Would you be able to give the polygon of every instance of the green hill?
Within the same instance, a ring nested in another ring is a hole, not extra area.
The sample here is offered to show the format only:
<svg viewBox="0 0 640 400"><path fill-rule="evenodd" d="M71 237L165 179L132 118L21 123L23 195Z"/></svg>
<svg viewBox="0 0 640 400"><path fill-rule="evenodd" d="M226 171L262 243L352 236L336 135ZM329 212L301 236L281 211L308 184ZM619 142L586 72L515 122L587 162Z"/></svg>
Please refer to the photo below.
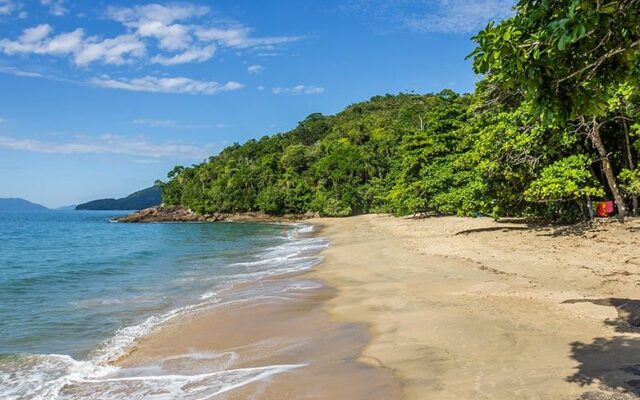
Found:
<svg viewBox="0 0 640 400"><path fill-rule="evenodd" d="M469 175L455 173L451 168L465 148L465 135L458 133L467 121L472 97L447 90L437 94L418 95L408 94L377 96L368 101L349 106L341 113L331 116L312 114L291 131L231 146L202 164L191 167L177 167L169 173L169 181L162 184L165 204L185 206L199 213L263 211L271 214L317 212L326 216L343 216L360 213L377 212L411 213L425 210L436 204L426 193L448 193L469 179ZM446 199L439 199L437 205L446 205Z"/></svg>
<svg viewBox="0 0 640 400"><path fill-rule="evenodd" d="M470 55L474 72L482 75L473 94L460 95L448 90L437 94L382 96L350 106L335 116L312 114L291 131L229 147L199 166L177 167L168 174L169 181L162 183L165 204L183 206L199 213L261 211L271 214L317 212L326 216L344 216L368 212L421 213L489 214L495 216L542 216L559 220L575 220L593 215L594 201L614 200L619 218L640 211L640 184L640 8L635 0L605 3L582 1L519 1L514 8L515 15L496 24L491 23L473 38L477 46ZM594 205L602 213L604 202Z"/></svg>
<svg viewBox="0 0 640 400"><path fill-rule="evenodd" d="M77 210L138 210L160 205L161 203L161 192L159 188L154 186L134 193L124 198L116 199L101 199L78 205L74 208Z"/></svg>

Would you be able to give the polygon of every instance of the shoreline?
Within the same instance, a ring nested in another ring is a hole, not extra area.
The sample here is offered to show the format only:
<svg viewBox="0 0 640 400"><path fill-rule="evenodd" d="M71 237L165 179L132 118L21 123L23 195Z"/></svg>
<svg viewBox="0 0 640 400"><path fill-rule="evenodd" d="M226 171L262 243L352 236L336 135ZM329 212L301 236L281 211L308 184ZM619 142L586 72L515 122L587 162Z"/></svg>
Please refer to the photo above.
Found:
<svg viewBox="0 0 640 400"><path fill-rule="evenodd" d="M400 380L405 399L512 399L514 395L524 399L634 399L640 387L640 331L636 327L640 322L640 290L640 254L637 250L640 240L631 233L640 228L637 220L623 227L614 225L574 232L559 228L536 228L516 223L499 223L489 219L447 217L418 220L375 215L343 219L323 219L309 221L323 226L323 236L331 240L331 246L323 251L324 263L310 271L309 276L326 282L337 290L337 296L327 302L327 310L337 321L355 321L368 324L371 339L359 361L391 369Z"/></svg>
<svg viewBox="0 0 640 400"><path fill-rule="evenodd" d="M628 232L640 229L640 221L592 227L533 227L517 222L497 222L487 218L438 217L419 220L376 215L334 219L310 219L302 224L314 226L311 237L328 239L331 245L315 254L324 260L307 270L266 278L246 285L268 285L299 281L320 283L319 287L289 290L263 303L255 301L200 311L168 321L138 341L130 353L115 364L131 369L161 364L172 372L171 360L192 360L176 366L175 373L198 373L222 368L221 372L249 371L260 374L230 391L224 398L240 399L252 396L262 399L315 395L319 398L352 399L378 398L383 399L512 399L609 400L635 399L640 388L640 299L640 270L639 240ZM221 367L221 354L236 355ZM350 387L349 393L332 389Z"/></svg>
<svg viewBox="0 0 640 400"><path fill-rule="evenodd" d="M192 379L215 372L222 381L238 379L223 389L216 388L216 382L211 382L207 394L230 399L258 398L263 399L298 398L312 397L350 400L365 399L393 400L401 398L399 384L390 371L359 361L363 349L369 340L367 326L359 322L336 321L326 311L326 303L336 295L335 290L320 279L309 278L309 273L319 266L321 262L305 270L266 277L256 281L234 284L223 297L227 300L220 305L181 315L164 322L139 339L120 357L110 364L126 371L161 369L162 373ZM302 224L313 227L312 233L303 235L318 239L323 237L316 224ZM308 253L303 252L296 257L319 257L318 252ZM192 386L205 382L193 381ZM245 296L244 291L254 295ZM236 377L239 373L247 376Z"/></svg>

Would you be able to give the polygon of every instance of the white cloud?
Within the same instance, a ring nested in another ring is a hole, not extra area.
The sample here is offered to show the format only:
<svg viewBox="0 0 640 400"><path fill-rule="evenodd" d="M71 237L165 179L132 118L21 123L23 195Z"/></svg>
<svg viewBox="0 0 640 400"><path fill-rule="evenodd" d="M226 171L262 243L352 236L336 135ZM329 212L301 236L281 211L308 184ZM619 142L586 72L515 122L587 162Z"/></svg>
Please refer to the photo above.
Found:
<svg viewBox="0 0 640 400"><path fill-rule="evenodd" d="M205 124L184 124L177 121L176 120L139 118L132 121L133 124L142 126L157 127L167 128L188 129L207 129L211 128L211 125ZM219 124L215 126L217 128Z"/></svg>
<svg viewBox="0 0 640 400"><path fill-rule="evenodd" d="M152 62L167 66L195 62L203 62L212 58L216 52L216 48L213 44L202 48L191 48L182 53L169 57L162 55L156 55L152 60Z"/></svg>
<svg viewBox="0 0 640 400"><path fill-rule="evenodd" d="M194 40L191 34L192 26L180 24L173 22L188 20L203 16L209 12L208 7L183 4L166 5L154 4L125 8L109 7L106 14L114 20L123 24L127 27L135 30L137 35L146 38L157 38L157 47L165 51L178 51L188 49Z"/></svg>
<svg viewBox="0 0 640 400"><path fill-rule="evenodd" d="M177 51L185 49L189 47L193 40L189 32L189 28L181 24L165 25L161 22L157 21L140 21L137 27L137 33L142 37L149 37L158 39L158 48L167 51Z"/></svg>
<svg viewBox="0 0 640 400"><path fill-rule="evenodd" d="M0 135L0 148L50 154L107 154L126 155L159 159L163 158L172 159L200 159L206 157L212 146L200 146L178 143L153 143L141 138L130 138L122 136L109 134L93 138L80 138L72 142L61 143L57 142L47 142L38 140L15 138Z"/></svg>
<svg viewBox="0 0 640 400"><path fill-rule="evenodd" d="M42 24L37 26L30 28L25 29L20 37L20 41L24 43L35 43L44 40L52 31L51 25L46 24Z"/></svg>
<svg viewBox="0 0 640 400"><path fill-rule="evenodd" d="M129 7L109 7L107 10L107 15L116 21L127 24L131 24L134 26L141 21L156 21L165 24L171 24L176 21L187 20L197 17L203 16L209 12L209 8L204 6L199 6L187 4L159 5L161 4L146 4L148 5Z"/></svg>
<svg viewBox="0 0 640 400"><path fill-rule="evenodd" d="M74 52L74 61L77 65L82 66L95 62L100 62L118 65L127 63L142 57L146 54L146 47L136 36L124 34L111 39L107 39L100 41L92 41L95 39L90 38L82 45L80 49Z"/></svg>
<svg viewBox="0 0 640 400"><path fill-rule="evenodd" d="M4 39L0 40L0 50L8 55L17 54L25 54L52 55L56 56L71 55L76 65L83 66L95 62L102 62L108 64L122 64L128 62L132 58L138 58L145 54L145 45L136 37L132 35L121 35L111 39L102 40L96 37L85 37L84 31L81 27L73 31L52 36L53 30L49 24L42 24L34 27L25 29L20 37L15 41Z"/></svg>
<svg viewBox="0 0 640 400"><path fill-rule="evenodd" d="M272 50L280 45L300 40L301 36L254 36L252 28L236 23L205 18L210 12L210 7L179 3L165 5L155 4L127 7L107 7L106 17L121 24L122 32L117 36L104 38L96 36L81 27L69 32L55 34L52 25L44 24L25 29L17 39L0 38L0 52L10 55L29 54L69 57L76 66L87 66L94 63L99 63L116 65L143 61L167 66L190 63L203 62L213 58L218 49L261 49ZM67 0L40 0L41 4L48 7L53 14L62 15L66 12L64 5ZM0 13L9 13L18 7L13 0L0 0ZM258 73L260 66L253 66L250 73Z"/></svg>
<svg viewBox="0 0 640 400"><path fill-rule="evenodd" d="M247 68L247 69L250 74L254 74L256 75L261 73L265 68L261 65L252 65Z"/></svg>
<svg viewBox="0 0 640 400"><path fill-rule="evenodd" d="M173 77L169 78L165 77L159 78L160 77L146 76L141 78L129 79L113 79L108 76L101 76L103 77L93 79L89 82L95 86L116 89L160 93L177 93L200 94L212 95L220 92L231 91L240 89L244 86L237 82L230 82L223 84L213 81L200 81L182 77Z"/></svg>
<svg viewBox="0 0 640 400"><path fill-rule="evenodd" d="M251 37L252 29L244 26L225 28L213 27L205 28L201 27L195 30L195 34L200 40L208 42L215 42L224 47L243 49L257 47L265 47L293 42L303 38L300 36L285 36L263 37Z"/></svg>
<svg viewBox="0 0 640 400"><path fill-rule="evenodd" d="M317 94L321 94L325 92L325 89L321 87L301 85L297 85L293 87L277 87L272 89L272 94L305 94L310 95Z"/></svg>
<svg viewBox="0 0 640 400"><path fill-rule="evenodd" d="M158 48L169 52L189 49L193 46L197 46L197 41L204 43L214 43L220 47L237 48L245 49L254 47L271 46L292 42L300 39L300 37L285 36L257 37L251 36L253 29L238 24L228 27L213 23L195 24L191 22L210 13L209 7L184 4L163 5L157 4L129 7L108 7L107 16L133 30L141 37L157 39Z"/></svg>
<svg viewBox="0 0 640 400"><path fill-rule="evenodd" d="M68 11L68 9L64 6L65 0L40 0L40 2L43 6L47 6L49 8L49 12L54 15L57 16L61 16L65 15Z"/></svg>

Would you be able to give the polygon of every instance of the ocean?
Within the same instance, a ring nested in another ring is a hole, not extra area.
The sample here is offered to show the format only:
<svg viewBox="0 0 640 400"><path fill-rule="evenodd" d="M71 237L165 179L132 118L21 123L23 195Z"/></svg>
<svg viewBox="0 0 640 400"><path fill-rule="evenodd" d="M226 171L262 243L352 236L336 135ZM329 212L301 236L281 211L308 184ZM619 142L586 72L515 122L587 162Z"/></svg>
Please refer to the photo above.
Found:
<svg viewBox="0 0 640 400"><path fill-rule="evenodd" d="M327 241L310 236L311 226L300 224L126 224L109 222L121 212L83 212L59 211L31 213L0 213L0 399L122 399L122 387L127 386L127 398L210 398L212 386L219 392L248 380L298 366L278 366L239 371L219 371L196 379L208 385L206 397L198 397L199 390L192 391L193 396L175 395L175 390L191 385L195 378L188 376L164 376L156 371L123 371L113 365L135 342L161 324L179 316L236 302L274 296L291 289L280 285L257 285L251 290L234 291L230 289L241 284L307 269L321 262L318 252L327 246ZM296 290L304 289L305 280L296 281Z"/></svg>

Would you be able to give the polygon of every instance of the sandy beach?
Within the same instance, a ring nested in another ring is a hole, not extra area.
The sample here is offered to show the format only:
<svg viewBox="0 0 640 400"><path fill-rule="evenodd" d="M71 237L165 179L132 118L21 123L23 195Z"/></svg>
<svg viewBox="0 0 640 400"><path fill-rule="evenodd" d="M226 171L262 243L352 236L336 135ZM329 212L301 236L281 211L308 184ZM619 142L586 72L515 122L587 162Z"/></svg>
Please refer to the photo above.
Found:
<svg viewBox="0 0 640 400"><path fill-rule="evenodd" d="M349 218L314 220L317 235L329 239L331 244L322 254L325 261L305 274L271 278L258 283L264 287L235 287L235 291L259 289L272 293L279 287L309 286L313 289L293 290L257 301L239 302L174 319L142 339L117 365L132 369L160 365L166 371L189 375L225 371L244 375L239 386L211 397L227 399L516 399L636 399L634 392L640 385L640 315L640 254L638 250L640 221L607 224L597 227L538 227L516 222L450 217L419 219L369 215Z"/></svg>
<svg viewBox="0 0 640 400"><path fill-rule="evenodd" d="M632 221L623 226L617 223L589 229L579 227L539 228L519 223L497 222L487 218L473 219L448 217L417 220L384 216L363 216L351 218L315 221L323 227L322 234L331 240L331 246L323 253L327 260L310 275L337 289L338 295L328 301L328 310L338 320L363 322L369 325L372 338L359 360L391 369L401 381L405 399L618 399L636 398L633 387L640 387L640 336L637 331L640 275L639 222Z"/></svg>
<svg viewBox="0 0 640 400"><path fill-rule="evenodd" d="M233 293L240 298L243 291L254 290L276 293L278 288L290 288L304 285L313 289L288 289L277 296L234 302L173 319L138 341L129 354L117 361L116 365L129 371L162 369L163 373L191 377L189 384L197 388L198 394L187 398L240 400L251 399L287 399L392 400L401 398L400 383L391 371L358 360L369 339L366 324L335 320L326 312L326 303L337 293L333 289L297 274L268 279L232 288Z"/></svg>

